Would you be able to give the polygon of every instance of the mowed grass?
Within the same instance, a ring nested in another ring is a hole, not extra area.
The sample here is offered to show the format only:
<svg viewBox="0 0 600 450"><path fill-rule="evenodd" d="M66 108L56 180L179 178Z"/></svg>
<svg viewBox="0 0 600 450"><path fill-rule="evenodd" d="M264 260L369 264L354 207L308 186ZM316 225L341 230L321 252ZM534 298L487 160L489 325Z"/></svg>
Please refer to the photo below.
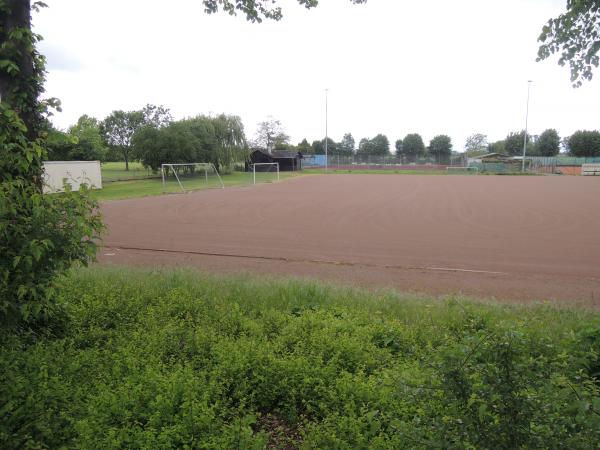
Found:
<svg viewBox="0 0 600 450"><path fill-rule="evenodd" d="M52 331L17 334L1 329L0 366L0 448L174 448L237 449L292 448L315 449L544 448L591 449L600 441L600 403L597 378L600 374L600 318L597 313L542 305L530 307L473 303L457 297L438 299L337 288L314 282L258 279L249 276L216 277L183 270L154 271L96 267L73 271L61 284L61 297L66 313Z"/></svg>
<svg viewBox="0 0 600 450"><path fill-rule="evenodd" d="M106 162L101 164L101 171L103 183L124 180L147 178L155 178L161 176L158 174L154 174L150 169L146 168L139 162L130 162L128 171L125 170L125 162Z"/></svg>
<svg viewBox="0 0 600 450"><path fill-rule="evenodd" d="M180 187L176 180L170 178L166 185L166 190L163 186L161 176L157 177L143 179L143 178L124 181L116 181L103 184L102 189L92 191L92 196L98 200L114 200L157 195L161 195L165 193L177 193L182 192ZM210 188L220 188L221 184L216 176L210 175L207 180L200 174L193 178L181 178L183 186L187 190L200 190ZM242 172L233 172L229 174L222 174L221 178L225 187L250 185L254 182L252 173ZM256 183L272 182L276 181L276 175L271 173L256 173ZM298 175L298 172L280 172L280 181ZM102 168L103 181L105 181L104 174L104 168Z"/></svg>

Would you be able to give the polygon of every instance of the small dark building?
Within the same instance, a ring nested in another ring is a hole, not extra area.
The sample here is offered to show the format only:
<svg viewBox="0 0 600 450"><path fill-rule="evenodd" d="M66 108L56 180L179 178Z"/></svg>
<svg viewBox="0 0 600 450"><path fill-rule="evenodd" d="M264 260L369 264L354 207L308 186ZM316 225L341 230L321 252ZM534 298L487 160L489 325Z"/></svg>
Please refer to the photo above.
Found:
<svg viewBox="0 0 600 450"><path fill-rule="evenodd" d="M256 149L251 152L248 163L247 161L246 168L248 171L250 164L261 163L279 163L279 171L295 171L302 170L301 159L302 161L302 155L298 153L290 151L276 151L270 153L262 149Z"/></svg>

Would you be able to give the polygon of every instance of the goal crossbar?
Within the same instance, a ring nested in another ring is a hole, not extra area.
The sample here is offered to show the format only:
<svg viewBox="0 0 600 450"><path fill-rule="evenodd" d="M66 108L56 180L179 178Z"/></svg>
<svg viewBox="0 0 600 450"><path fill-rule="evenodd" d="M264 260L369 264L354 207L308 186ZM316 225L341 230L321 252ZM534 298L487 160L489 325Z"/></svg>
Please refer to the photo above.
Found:
<svg viewBox="0 0 600 450"><path fill-rule="evenodd" d="M279 163L254 163L252 164L253 170L253 184L256 184L256 166L275 166L276 170L277 177L277 181L281 180L280 179L279 170Z"/></svg>
<svg viewBox="0 0 600 450"><path fill-rule="evenodd" d="M184 187L178 175L178 170L177 172L176 167L198 167L202 167L204 171L204 176L206 184L208 184L208 169L212 168L218 179L221 185L221 188L224 188L224 184L220 175L213 163L165 163L161 165L161 171L163 187L163 192L166 192L166 187L165 168L168 169L170 168L174 175L178 183L180 188L184 193L188 192Z"/></svg>

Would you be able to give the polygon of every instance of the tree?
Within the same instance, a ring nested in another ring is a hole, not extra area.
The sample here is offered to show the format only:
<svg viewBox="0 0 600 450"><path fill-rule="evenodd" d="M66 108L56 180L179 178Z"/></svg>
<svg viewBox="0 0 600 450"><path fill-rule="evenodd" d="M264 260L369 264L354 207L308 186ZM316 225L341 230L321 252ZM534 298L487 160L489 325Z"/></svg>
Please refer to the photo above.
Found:
<svg viewBox="0 0 600 450"><path fill-rule="evenodd" d="M525 131L518 132L512 132L508 134L504 142L504 147L505 153L511 156L521 156L523 152ZM528 148L533 151L533 147L529 144L532 140L531 135L527 135Z"/></svg>
<svg viewBox="0 0 600 450"><path fill-rule="evenodd" d="M349 156L353 155L355 150L355 141L351 133L346 133L343 137L338 146L338 152L340 155Z"/></svg>
<svg viewBox="0 0 600 450"><path fill-rule="evenodd" d="M127 112L120 110L115 110L101 123L101 132L107 144L121 152L126 165L125 171L129 171L128 167L132 145L133 134L144 126L144 116L142 111L131 111Z"/></svg>
<svg viewBox="0 0 600 450"><path fill-rule="evenodd" d="M425 155L425 146L423 142L422 137L416 133L411 134L407 134L403 140L403 154L407 157L409 161L416 161L418 157Z"/></svg>
<svg viewBox="0 0 600 450"><path fill-rule="evenodd" d="M395 143L395 152L396 156L401 158L403 155L403 143L402 139L398 139Z"/></svg>
<svg viewBox="0 0 600 450"><path fill-rule="evenodd" d="M568 139L568 145L571 155L578 157L600 157L600 131L594 130L595 131L582 130L578 130Z"/></svg>
<svg viewBox="0 0 600 450"><path fill-rule="evenodd" d="M148 104L141 110L144 125L155 126L153 127L159 128L167 125L172 122L173 119L169 109L161 105L159 106Z"/></svg>
<svg viewBox="0 0 600 450"><path fill-rule="evenodd" d="M390 145L387 136L382 134L378 134L371 140L372 148L373 155L382 156L386 156L390 154L390 150L389 149Z"/></svg>
<svg viewBox="0 0 600 450"><path fill-rule="evenodd" d="M441 163L450 163L450 156L452 152L452 147L451 138L446 135L436 135L430 142L428 150L429 154L434 157L436 162Z"/></svg>
<svg viewBox="0 0 600 450"><path fill-rule="evenodd" d="M389 147L389 141L387 137L382 134L377 134L373 139L363 138L359 143L359 147L357 151L357 155L362 156L386 156L390 154Z"/></svg>
<svg viewBox="0 0 600 450"><path fill-rule="evenodd" d="M536 142L535 147L535 154L541 156L554 156L558 154L560 150L560 143L561 141L557 131L554 129L547 129L540 135Z"/></svg>
<svg viewBox="0 0 600 450"><path fill-rule="evenodd" d="M308 142L306 138L304 138L297 146L297 151L302 153L303 154L312 154L313 150L311 146Z"/></svg>
<svg viewBox="0 0 600 450"><path fill-rule="evenodd" d="M133 152L141 161L144 166L149 167L156 172L164 163L184 163L207 162L213 163L218 170L228 170L234 162L241 162L245 160L248 153L243 124L239 117L222 114L215 117L203 116L172 122L161 128L150 126L145 126L135 133L132 140Z"/></svg>
<svg viewBox="0 0 600 450"><path fill-rule="evenodd" d="M288 144L290 140L289 136L285 132L283 127L280 121L270 117L264 121L259 123L256 134L256 138L253 142L254 146L260 147L265 149L269 152L273 150L276 145Z"/></svg>
<svg viewBox="0 0 600 450"><path fill-rule="evenodd" d="M464 150L467 156L478 156L486 153L488 145L487 136L478 132L467 137Z"/></svg>
<svg viewBox="0 0 600 450"><path fill-rule="evenodd" d="M314 140L311 145L312 153L316 155L324 154L324 141Z"/></svg>
<svg viewBox="0 0 600 450"><path fill-rule="evenodd" d="M492 143L488 144L488 150L487 148L488 153L493 153L506 154L506 144L505 140L500 140Z"/></svg>
<svg viewBox="0 0 600 450"><path fill-rule="evenodd" d="M73 151L70 152L69 159L76 160L105 160L107 149L100 133L100 122L95 118L83 114L78 120L77 123L69 128L69 135L76 139L76 145Z"/></svg>
<svg viewBox="0 0 600 450"><path fill-rule="evenodd" d="M64 161L73 159L72 154L77 152L76 148L78 143L77 138L50 125L47 130L46 141L47 159L51 161Z"/></svg>
<svg viewBox="0 0 600 450"><path fill-rule="evenodd" d="M0 223L0 322L3 326L47 324L58 311L56 281L76 260L85 265L96 253L96 237L103 227L97 212L98 204L86 195L85 191L51 195L43 195L43 160L47 155L47 116L49 107L58 107L57 100L40 100L45 78L44 60L35 48L40 37L31 31L31 3L27 0L0 0L0 100ZM44 6L39 2L35 2L32 9Z"/></svg>
<svg viewBox="0 0 600 450"><path fill-rule="evenodd" d="M223 10L231 15L236 15L236 11L239 11L246 15L246 19L251 22L262 22L263 18L279 21L282 17L282 11L280 7L276 5L278 0L203 0L207 14L219 12L219 5ZM297 0L299 4L303 5L308 9L318 6L318 0ZM368 0L349 0L355 4L365 3Z"/></svg>
<svg viewBox="0 0 600 450"><path fill-rule="evenodd" d="M599 61L598 51L600 50L600 0L567 0L567 11L556 18L550 19L543 28L538 40L541 44L539 48L537 60L544 60L556 53L561 53L558 62L562 67L569 62L571 76L571 81L574 87L578 87L582 85L583 80L591 80L593 67L598 67Z"/></svg>

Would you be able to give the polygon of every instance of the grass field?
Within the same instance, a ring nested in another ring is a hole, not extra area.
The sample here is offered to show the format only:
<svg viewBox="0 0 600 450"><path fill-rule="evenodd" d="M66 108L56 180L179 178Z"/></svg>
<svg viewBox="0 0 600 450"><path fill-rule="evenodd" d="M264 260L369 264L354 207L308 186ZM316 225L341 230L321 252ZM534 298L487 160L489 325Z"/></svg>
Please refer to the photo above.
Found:
<svg viewBox="0 0 600 450"><path fill-rule="evenodd" d="M99 200L112 200L159 195L165 193L160 176L151 173L139 163L130 163L130 172L124 171L124 163L118 162L116 163L104 163L101 168L104 185L102 189L92 191L93 197ZM251 184L253 180L251 173L241 172L234 172L221 175L225 187L240 186ZM221 186L216 178L210 178L208 185L202 177L190 180L184 180L185 188L191 190L201 190L208 187L213 188ZM257 182L271 182L275 176L270 173L257 173ZM181 192L181 187L172 179L167 185L166 192L175 193ZM280 180L299 175L298 173L286 172L280 172ZM127 181L114 181L123 179Z"/></svg>
<svg viewBox="0 0 600 450"><path fill-rule="evenodd" d="M0 387L0 448L231 448L248 449L281 448L397 449L404 448L594 448L600 440L600 396L592 377L600 375L600 317L594 313L543 306L527 307L478 304L456 297L439 300L384 292L376 294L308 282L259 280L251 277L219 278L183 271L142 271L94 268L72 272L62 284L61 297L67 314L52 333L0 333Z"/></svg>
<svg viewBox="0 0 600 450"><path fill-rule="evenodd" d="M152 173L150 169L146 168L139 162L129 162L129 171L125 171L125 162L106 162L101 164L101 168L102 178L104 183L124 180L161 177L159 176L161 175Z"/></svg>

